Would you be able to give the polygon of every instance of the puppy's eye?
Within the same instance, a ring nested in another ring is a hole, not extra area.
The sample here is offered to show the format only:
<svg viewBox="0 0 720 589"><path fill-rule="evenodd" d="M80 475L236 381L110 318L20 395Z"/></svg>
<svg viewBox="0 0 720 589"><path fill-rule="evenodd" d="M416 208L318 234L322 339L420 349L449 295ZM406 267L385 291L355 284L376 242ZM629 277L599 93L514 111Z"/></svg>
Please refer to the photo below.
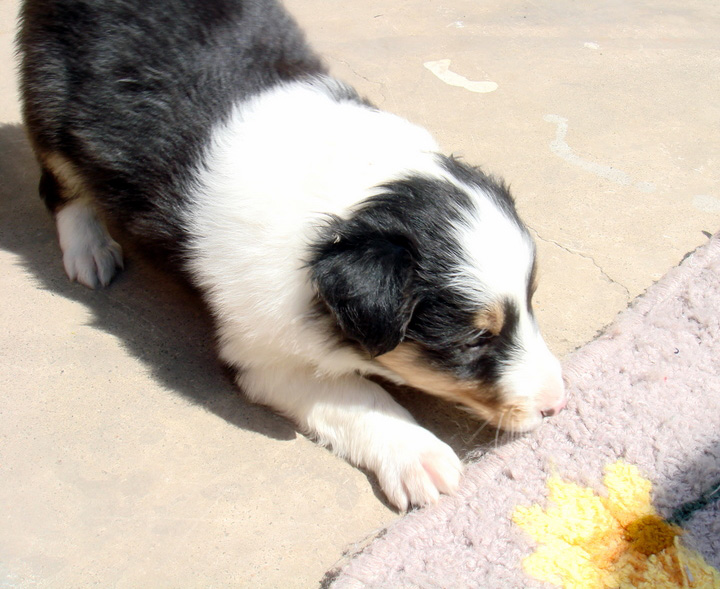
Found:
<svg viewBox="0 0 720 589"><path fill-rule="evenodd" d="M482 331L476 333L462 344L462 347L466 349L473 349L481 347L488 343L492 338L492 334L486 331Z"/></svg>

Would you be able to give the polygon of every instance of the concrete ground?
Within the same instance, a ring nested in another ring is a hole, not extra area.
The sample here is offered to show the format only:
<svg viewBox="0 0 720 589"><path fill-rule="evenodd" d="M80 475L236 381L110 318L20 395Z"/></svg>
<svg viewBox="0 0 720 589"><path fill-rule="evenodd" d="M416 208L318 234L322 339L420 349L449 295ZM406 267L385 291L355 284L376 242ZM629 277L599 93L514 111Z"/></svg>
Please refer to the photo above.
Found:
<svg viewBox="0 0 720 589"><path fill-rule="evenodd" d="M127 271L106 290L92 292L65 279L51 221L36 195L38 173L22 131L15 88L12 40L18 0L1 0L0 9L0 307L0 587L317 587L325 571L369 536L398 517L381 499L373 479L300 436L290 423L244 400L213 355L211 327L200 302L181 284L151 267L128 247ZM628 1L432 0L328 2L317 0L289 0L290 7L336 74L354 84L378 105L431 128L446 149L503 176L511 183L521 212L537 238L542 264L536 311L551 347L561 356L591 339L614 315L720 227L720 5L703 0L636 0ZM476 449L472 424L460 414L415 392L400 394L410 410L463 453Z"/></svg>

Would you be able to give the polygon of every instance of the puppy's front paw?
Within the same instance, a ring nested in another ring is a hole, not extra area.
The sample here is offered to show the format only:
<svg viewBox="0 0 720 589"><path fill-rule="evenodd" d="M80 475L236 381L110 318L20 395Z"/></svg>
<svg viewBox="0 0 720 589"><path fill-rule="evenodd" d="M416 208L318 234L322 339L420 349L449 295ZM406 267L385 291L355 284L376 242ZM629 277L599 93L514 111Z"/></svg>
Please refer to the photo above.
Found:
<svg viewBox="0 0 720 589"><path fill-rule="evenodd" d="M437 503L440 493L453 494L457 491L462 473L462 464L452 449L429 432L416 425L411 435L401 441L388 446L388 455L384 457L377 473L382 488L391 502L401 510L406 510L411 506L421 506Z"/></svg>

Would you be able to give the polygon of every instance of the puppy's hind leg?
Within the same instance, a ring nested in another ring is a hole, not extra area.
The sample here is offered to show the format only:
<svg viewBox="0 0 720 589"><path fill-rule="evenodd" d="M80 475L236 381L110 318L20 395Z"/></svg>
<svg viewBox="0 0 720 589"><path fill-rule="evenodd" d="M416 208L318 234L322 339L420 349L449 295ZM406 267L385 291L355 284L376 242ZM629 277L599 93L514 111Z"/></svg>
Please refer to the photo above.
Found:
<svg viewBox="0 0 720 589"><path fill-rule="evenodd" d="M85 188L82 181L71 164L59 156L53 155L45 158L39 188L39 192L49 210L54 213L60 246L63 253L63 264L69 278L93 289L109 284L118 269L123 267L121 247L109 234L103 222L98 215L90 193Z"/></svg>

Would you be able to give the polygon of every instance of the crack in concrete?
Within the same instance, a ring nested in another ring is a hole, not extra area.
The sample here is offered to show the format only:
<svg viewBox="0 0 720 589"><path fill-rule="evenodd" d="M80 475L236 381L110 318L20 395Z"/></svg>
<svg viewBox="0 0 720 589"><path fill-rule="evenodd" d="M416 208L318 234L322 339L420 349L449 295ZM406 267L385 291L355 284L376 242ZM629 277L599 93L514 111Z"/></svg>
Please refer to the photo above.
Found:
<svg viewBox="0 0 720 589"><path fill-rule="evenodd" d="M629 290L626 286L615 280L602 268L592 256L577 250L567 247L552 239L542 237L536 230L531 227L528 227L539 240L557 246L562 250L572 255L576 255L591 262L598 270L603 278L610 284L618 286L624 291L626 299L629 301L632 298Z"/></svg>
<svg viewBox="0 0 720 589"><path fill-rule="evenodd" d="M331 56L326 56L326 58L334 61L345 66L351 73L359 78L364 80L372 84L377 85L379 89L379 93L382 99L382 105L386 102L387 98L384 92L386 86L381 82L374 81L356 71L349 63L344 60L337 57Z"/></svg>

